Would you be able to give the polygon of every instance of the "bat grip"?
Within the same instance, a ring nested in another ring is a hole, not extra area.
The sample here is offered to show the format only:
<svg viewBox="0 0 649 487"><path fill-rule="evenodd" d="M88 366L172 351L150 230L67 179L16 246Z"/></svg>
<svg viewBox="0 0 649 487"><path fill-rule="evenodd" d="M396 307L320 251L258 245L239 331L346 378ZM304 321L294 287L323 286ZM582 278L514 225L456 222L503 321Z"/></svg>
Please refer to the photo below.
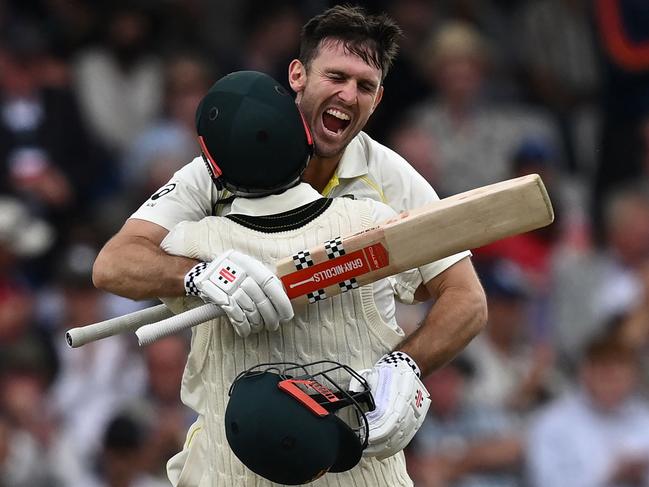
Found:
<svg viewBox="0 0 649 487"><path fill-rule="evenodd" d="M76 348L86 344L92 342L121 333L133 331L142 326L151 323L173 316L172 312L163 304L155 306L93 324L85 326L73 328L66 332L66 341L71 348Z"/></svg>
<svg viewBox="0 0 649 487"><path fill-rule="evenodd" d="M136 333L138 340L140 346L148 345L159 339L179 332L223 315L224 313L218 305L214 304L206 304L155 323L148 324L137 329Z"/></svg>

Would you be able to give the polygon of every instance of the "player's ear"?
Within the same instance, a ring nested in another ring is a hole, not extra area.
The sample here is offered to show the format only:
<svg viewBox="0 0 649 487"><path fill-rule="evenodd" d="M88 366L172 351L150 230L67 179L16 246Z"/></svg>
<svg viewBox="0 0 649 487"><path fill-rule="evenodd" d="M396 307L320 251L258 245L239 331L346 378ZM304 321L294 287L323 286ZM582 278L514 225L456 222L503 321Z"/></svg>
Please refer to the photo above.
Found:
<svg viewBox="0 0 649 487"><path fill-rule="evenodd" d="M289 83L294 92L299 95L303 91L306 84L306 80L307 76L305 67L301 61L295 58L289 65L288 71L288 75Z"/></svg>
<svg viewBox="0 0 649 487"><path fill-rule="evenodd" d="M371 112L373 113L374 111L377 107L382 99L384 89L383 85L381 85L378 90Z"/></svg>

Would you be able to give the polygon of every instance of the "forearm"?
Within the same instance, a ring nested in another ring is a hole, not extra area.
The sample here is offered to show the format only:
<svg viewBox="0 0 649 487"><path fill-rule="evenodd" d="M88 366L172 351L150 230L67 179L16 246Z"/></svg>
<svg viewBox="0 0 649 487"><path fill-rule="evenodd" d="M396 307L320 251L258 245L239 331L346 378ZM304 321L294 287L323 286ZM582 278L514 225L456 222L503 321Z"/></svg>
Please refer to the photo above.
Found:
<svg viewBox="0 0 649 487"><path fill-rule="evenodd" d="M423 325L407 338L398 348L412 357L419 366L423 377L427 375L448 362L468 344L480 331L484 323L484 315L479 304L472 298L462 291L451 290L446 293L434 304L426 318Z"/></svg>
<svg viewBox="0 0 649 487"><path fill-rule="evenodd" d="M436 282L427 284L431 295L436 296L436 300L422 325L397 348L406 353L415 360L424 376L448 362L459 352L480 332L486 321L486 301L481 287L475 275L470 260L455 263L455 269L444 271L449 273L449 277L434 278Z"/></svg>
<svg viewBox="0 0 649 487"><path fill-rule="evenodd" d="M144 237L132 236L128 238L113 239L107 243L97 258L93 270L93 281L96 287L115 294L137 300L159 297L185 296L184 276L197 261L185 257L173 256L166 253L155 243Z"/></svg>

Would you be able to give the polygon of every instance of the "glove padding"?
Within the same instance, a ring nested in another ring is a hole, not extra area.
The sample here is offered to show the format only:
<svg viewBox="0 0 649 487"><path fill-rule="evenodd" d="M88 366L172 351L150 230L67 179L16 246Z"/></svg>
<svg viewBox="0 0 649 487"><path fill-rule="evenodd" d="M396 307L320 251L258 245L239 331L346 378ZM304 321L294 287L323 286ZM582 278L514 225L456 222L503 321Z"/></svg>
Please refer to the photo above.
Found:
<svg viewBox="0 0 649 487"><path fill-rule="evenodd" d="M372 369L359 371L369 384L376 406L374 410L366 413L369 425L368 445L362 456L375 457L381 460L393 455L403 449L412 439L424 420L430 404L430 396L418 376L418 368L412 359L402 352L393 352L383 357ZM358 382L353 378L349 388L356 392L363 390Z"/></svg>
<svg viewBox="0 0 649 487"><path fill-rule="evenodd" d="M190 270L185 277L185 286L187 294L200 296L205 302L218 304L224 311L238 335L245 338L249 335L264 330L277 331L280 321L290 320L294 314L290 301L279 279L259 261L249 256L234 250L228 250L209 263L199 263Z"/></svg>

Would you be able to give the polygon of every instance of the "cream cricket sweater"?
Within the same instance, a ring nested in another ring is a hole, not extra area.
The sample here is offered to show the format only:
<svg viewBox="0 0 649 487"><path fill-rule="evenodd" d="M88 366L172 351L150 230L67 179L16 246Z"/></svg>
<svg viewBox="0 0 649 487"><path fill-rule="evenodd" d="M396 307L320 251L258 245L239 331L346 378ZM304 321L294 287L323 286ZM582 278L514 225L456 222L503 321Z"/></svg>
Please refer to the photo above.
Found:
<svg viewBox="0 0 649 487"><path fill-rule="evenodd" d="M191 349L184 375L181 395L184 402L200 414L199 422L190 430L184 454L192 456L192 465L187 464L177 484L205 487L236 485L240 487L277 485L249 471L231 452L225 436L224 415L228 397L227 392L237 374L259 363L284 361L306 363L324 359L336 360L358 370L369 368L385 353L393 349L404 337L382 321L373 299L373 286L365 286L315 304L296 307L294 320L281 324L278 332L254 334L245 339L239 338L225 317L197 326L193 332ZM324 213L297 230L275 233L263 233L246 228L224 217L207 218L199 222L183 223L180 238L167 244L166 251L208 261L230 248L235 248L271 266L278 259L331 239L372 225L371 202L337 198ZM406 471L403 453L384 460L364 459L352 470L337 474L330 473L308 485L319 486L372 486L412 486ZM189 298L172 306L176 313L193 305ZM201 479L198 484L194 481L183 484L185 479ZM201 451L191 453L192 448Z"/></svg>

